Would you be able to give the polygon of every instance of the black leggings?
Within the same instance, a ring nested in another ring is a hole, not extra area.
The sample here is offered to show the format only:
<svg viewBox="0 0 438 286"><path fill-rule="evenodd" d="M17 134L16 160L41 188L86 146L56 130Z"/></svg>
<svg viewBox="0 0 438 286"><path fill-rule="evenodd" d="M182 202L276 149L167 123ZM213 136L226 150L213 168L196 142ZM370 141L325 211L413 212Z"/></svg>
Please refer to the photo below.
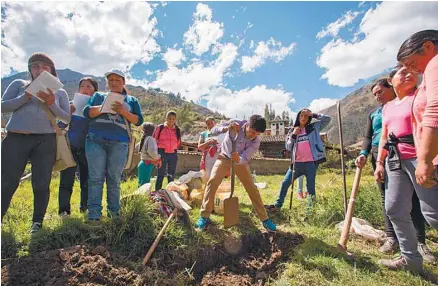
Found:
<svg viewBox="0 0 438 286"><path fill-rule="evenodd" d="M32 176L31 178L34 197L34 205L33 222L42 222L44 218L48 205L50 192L49 188L51 180L53 165L56 159L56 136L54 133L48 134L22 134L9 132L2 143L1 149L2 157L1 164L2 168L1 173L1 212L2 220L10 205L13 196L18 187L21 178L28 162L30 159Z"/></svg>

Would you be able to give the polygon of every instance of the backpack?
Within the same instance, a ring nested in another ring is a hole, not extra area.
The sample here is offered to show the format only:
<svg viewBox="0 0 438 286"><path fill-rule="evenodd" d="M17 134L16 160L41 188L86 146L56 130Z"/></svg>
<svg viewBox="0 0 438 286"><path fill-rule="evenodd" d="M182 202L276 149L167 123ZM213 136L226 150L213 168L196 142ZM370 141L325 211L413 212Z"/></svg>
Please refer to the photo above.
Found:
<svg viewBox="0 0 438 286"><path fill-rule="evenodd" d="M181 133L179 127L176 125L175 124L176 132L177 140L180 141L181 141ZM157 140L159 140L161 133L164 128L164 124L162 124L158 126L159 130L158 133Z"/></svg>

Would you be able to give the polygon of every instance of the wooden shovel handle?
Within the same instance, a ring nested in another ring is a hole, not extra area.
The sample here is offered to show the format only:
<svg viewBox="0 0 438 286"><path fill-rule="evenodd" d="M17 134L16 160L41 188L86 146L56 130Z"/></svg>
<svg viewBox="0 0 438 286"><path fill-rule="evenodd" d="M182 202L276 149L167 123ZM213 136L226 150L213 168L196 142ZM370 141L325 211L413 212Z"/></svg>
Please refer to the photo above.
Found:
<svg viewBox="0 0 438 286"><path fill-rule="evenodd" d="M162 237L165 231L169 225L171 221L176 215L178 211L178 210L176 207L167 220L159 233L156 238L152 245L148 251L145 257L144 256L143 264L146 265L153 253L158 244Z"/></svg>
<svg viewBox="0 0 438 286"><path fill-rule="evenodd" d="M344 225L342 230L341 235L339 242L339 245L343 247L342 248L346 249L347 244L349 237L349 233L354 213L355 204L355 200L358 192L360 181L361 176L362 168L356 168L356 171L354 181L347 211L346 216L344 221Z"/></svg>

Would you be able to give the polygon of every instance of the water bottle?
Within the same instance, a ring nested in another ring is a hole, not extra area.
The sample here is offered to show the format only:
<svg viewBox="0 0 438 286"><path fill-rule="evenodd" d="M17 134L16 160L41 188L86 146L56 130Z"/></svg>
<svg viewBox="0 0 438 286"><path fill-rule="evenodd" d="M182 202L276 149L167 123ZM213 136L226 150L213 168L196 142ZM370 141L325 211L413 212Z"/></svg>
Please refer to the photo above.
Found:
<svg viewBox="0 0 438 286"><path fill-rule="evenodd" d="M253 170L252 179L253 177L253 182L256 183L256 172L257 171Z"/></svg>

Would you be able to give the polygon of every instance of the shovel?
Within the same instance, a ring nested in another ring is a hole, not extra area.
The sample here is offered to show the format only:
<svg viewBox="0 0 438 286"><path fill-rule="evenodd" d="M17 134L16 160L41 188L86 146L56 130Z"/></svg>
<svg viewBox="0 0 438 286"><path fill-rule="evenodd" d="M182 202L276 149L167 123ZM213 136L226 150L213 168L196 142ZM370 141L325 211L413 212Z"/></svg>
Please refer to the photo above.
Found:
<svg viewBox="0 0 438 286"><path fill-rule="evenodd" d="M238 210L238 197L233 197L235 186L235 164L233 160L231 160L231 192L230 197L224 200L224 228L228 228L237 225L239 221ZM236 140L238 136L237 133L234 139L231 135L231 131L228 133L232 143L232 153L236 152Z"/></svg>

